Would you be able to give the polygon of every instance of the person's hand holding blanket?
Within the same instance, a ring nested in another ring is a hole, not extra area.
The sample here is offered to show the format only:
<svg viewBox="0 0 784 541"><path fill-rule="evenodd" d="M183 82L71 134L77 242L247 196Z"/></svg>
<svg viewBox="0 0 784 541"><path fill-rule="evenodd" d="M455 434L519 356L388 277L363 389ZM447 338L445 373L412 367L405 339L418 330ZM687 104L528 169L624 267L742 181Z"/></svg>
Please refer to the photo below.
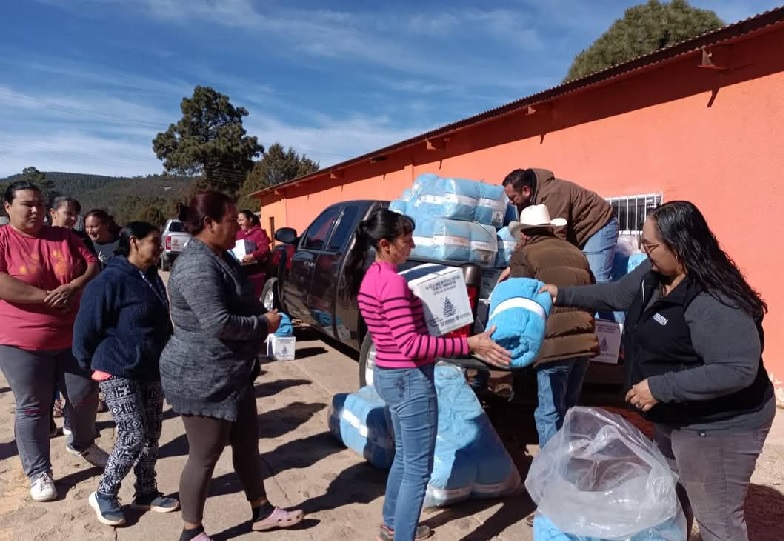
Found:
<svg viewBox="0 0 784 541"><path fill-rule="evenodd" d="M472 336L467 339L468 345L472 353L486 362L504 368L508 368L511 360L511 356L509 352L492 340L491 336L495 330L495 326L493 326L482 333Z"/></svg>

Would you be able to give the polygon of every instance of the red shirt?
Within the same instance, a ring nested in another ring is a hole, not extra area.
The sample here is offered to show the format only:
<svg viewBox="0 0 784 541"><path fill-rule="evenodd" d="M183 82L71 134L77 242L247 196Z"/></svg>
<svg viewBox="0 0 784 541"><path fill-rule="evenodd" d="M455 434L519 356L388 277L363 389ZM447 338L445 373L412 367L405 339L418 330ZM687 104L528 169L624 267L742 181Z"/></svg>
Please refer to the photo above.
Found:
<svg viewBox="0 0 784 541"><path fill-rule="evenodd" d="M97 259L74 233L64 228L44 226L37 237L25 236L10 225L0 227L0 271L22 282L50 291L79 277L85 272L88 263L96 263ZM70 311L66 312L53 310L44 305L14 304L0 299L0 344L32 351L68 349L72 344L72 330L78 307L78 298Z"/></svg>

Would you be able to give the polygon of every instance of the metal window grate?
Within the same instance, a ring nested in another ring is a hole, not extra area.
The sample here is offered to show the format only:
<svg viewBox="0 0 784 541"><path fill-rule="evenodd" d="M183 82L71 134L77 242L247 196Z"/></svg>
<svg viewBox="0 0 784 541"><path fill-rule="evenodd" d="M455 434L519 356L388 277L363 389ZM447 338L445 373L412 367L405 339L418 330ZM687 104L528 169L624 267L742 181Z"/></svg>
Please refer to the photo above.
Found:
<svg viewBox="0 0 784 541"><path fill-rule="evenodd" d="M619 233L623 236L640 236L644 222L650 212L662 203L662 194L646 194L641 195L607 198L614 210L619 223Z"/></svg>

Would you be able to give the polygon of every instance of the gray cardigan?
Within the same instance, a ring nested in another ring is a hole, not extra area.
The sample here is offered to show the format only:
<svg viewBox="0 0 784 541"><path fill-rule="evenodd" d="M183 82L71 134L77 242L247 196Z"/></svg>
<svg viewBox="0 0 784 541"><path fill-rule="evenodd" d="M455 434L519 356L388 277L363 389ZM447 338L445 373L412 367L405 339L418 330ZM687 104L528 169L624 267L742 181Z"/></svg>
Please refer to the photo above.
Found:
<svg viewBox="0 0 784 541"><path fill-rule="evenodd" d="M160 361L161 380L167 401L178 414L203 416L232 421L236 421L238 404L246 392L252 392L251 371L267 335L267 325L263 306L254 296L252 286L244 276L238 263L229 255L218 256L206 245L194 237L176 260L169 281L169 291L174 334L163 351Z"/></svg>

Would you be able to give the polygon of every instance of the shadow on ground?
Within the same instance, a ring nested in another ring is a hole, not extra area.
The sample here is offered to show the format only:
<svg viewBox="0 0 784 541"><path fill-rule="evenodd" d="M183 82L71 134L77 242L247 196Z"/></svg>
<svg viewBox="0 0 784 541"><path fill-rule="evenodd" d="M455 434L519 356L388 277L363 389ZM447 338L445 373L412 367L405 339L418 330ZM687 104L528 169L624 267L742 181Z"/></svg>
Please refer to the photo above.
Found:
<svg viewBox="0 0 784 541"><path fill-rule="evenodd" d="M305 403L297 401L275 410L267 411L258 415L258 419L260 438L269 439L273 439L284 435L294 431L300 426L306 423L317 413L324 409L326 405L322 403Z"/></svg>
<svg viewBox="0 0 784 541"><path fill-rule="evenodd" d="M305 385L309 385L313 382L307 379L300 378L298 379L284 379L265 381L254 384L255 395L258 398L273 396L287 389Z"/></svg>
<svg viewBox="0 0 784 541"><path fill-rule="evenodd" d="M306 513L310 514L322 511L334 510L349 504L366 504L374 501L384 494L386 485L387 472L371 466L367 463L363 462L354 465L340 472L330 483L323 495L313 498L302 503L301 507Z"/></svg>
<svg viewBox="0 0 784 541"><path fill-rule="evenodd" d="M784 520L784 495L781 491L766 485L751 484L749 490L746 502L746 515L748 527L748 536L755 541L782 541L782 524Z"/></svg>

